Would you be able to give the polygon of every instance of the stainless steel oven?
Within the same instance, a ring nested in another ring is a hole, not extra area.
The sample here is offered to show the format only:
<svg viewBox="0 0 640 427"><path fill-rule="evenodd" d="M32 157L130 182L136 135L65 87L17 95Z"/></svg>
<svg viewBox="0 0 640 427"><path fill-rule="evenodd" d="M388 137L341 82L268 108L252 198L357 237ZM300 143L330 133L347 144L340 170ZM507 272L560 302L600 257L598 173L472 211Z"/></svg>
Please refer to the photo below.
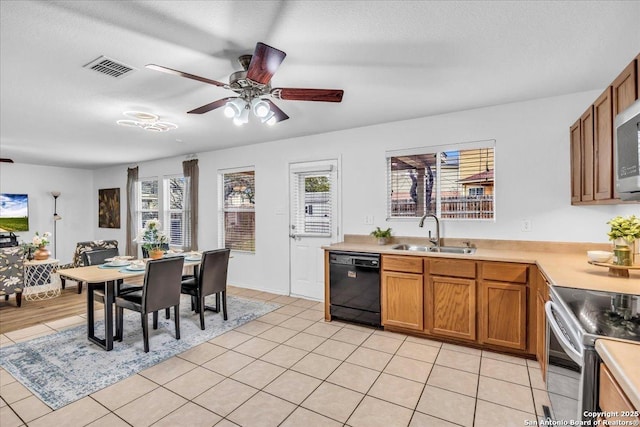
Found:
<svg viewBox="0 0 640 427"><path fill-rule="evenodd" d="M592 420L591 412L597 412L599 360L595 347L596 338L611 337L632 341L640 341L640 317L638 313L638 296L550 286L550 300L545 304L547 323L547 390L551 406L547 412L547 417L557 421Z"/></svg>

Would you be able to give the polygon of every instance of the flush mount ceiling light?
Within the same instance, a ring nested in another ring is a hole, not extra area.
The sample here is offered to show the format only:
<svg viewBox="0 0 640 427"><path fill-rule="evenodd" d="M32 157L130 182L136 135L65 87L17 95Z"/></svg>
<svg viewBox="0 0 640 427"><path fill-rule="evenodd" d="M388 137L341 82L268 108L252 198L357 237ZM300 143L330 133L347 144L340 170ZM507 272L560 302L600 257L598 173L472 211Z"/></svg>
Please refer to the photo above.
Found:
<svg viewBox="0 0 640 427"><path fill-rule="evenodd" d="M151 113L136 111L125 111L123 114L130 119L124 120L118 120L116 123L121 126L138 127L151 132L162 132L178 128L176 124L168 122L159 121L159 116Z"/></svg>

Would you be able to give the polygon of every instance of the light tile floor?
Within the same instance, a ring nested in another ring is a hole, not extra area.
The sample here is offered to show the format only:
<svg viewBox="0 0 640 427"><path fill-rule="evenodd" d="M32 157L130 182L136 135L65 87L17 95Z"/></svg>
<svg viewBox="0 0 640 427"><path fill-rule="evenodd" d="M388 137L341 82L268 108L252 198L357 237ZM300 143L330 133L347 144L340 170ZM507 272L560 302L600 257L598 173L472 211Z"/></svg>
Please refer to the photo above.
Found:
<svg viewBox="0 0 640 427"><path fill-rule="evenodd" d="M50 409L5 371L0 369L0 426L211 426L349 426L353 427L434 426L520 427L542 417L542 405L549 405L538 363L529 360L341 322L324 323L322 303L240 288L230 287L229 294L284 304L281 308L56 411ZM0 347L34 338L86 322L82 315L0 335Z"/></svg>

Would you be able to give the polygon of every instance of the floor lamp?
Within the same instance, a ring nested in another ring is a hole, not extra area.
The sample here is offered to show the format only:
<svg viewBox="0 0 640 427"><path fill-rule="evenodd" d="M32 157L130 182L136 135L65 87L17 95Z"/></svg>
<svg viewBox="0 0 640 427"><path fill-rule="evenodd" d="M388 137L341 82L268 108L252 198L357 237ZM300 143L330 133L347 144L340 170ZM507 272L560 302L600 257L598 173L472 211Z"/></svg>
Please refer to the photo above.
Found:
<svg viewBox="0 0 640 427"><path fill-rule="evenodd" d="M54 199L54 212L53 216L54 224L53 232L54 242L54 258L57 258L57 236L56 227L57 221L61 220L62 218L57 212L57 201L58 197L62 194L58 191L52 191L51 193Z"/></svg>

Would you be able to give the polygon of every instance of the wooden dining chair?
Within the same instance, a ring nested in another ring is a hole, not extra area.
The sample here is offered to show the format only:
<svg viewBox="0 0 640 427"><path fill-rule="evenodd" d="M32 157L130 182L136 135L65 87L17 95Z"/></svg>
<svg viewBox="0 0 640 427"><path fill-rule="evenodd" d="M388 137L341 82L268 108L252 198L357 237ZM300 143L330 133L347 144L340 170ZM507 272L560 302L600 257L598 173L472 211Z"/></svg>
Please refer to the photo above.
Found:
<svg viewBox="0 0 640 427"><path fill-rule="evenodd" d="M184 257L173 257L155 260L151 260L147 262L142 290L138 292L126 293L115 298L116 311L116 339L121 342L123 338L123 326L124 308L141 313L144 347L144 351L149 353L148 314L153 312L153 328L158 329L158 310L173 307L176 339L180 340L179 312L181 280Z"/></svg>
<svg viewBox="0 0 640 427"><path fill-rule="evenodd" d="M230 249L218 249L203 252L199 273L196 277L190 278L182 281L181 292L192 296L192 308L199 312L201 330L205 330L204 321L204 312L207 308L204 302L206 296L216 294L216 308L212 311L219 311L222 307L224 320L228 320L227 313L227 307L226 294L228 263L230 253Z"/></svg>

